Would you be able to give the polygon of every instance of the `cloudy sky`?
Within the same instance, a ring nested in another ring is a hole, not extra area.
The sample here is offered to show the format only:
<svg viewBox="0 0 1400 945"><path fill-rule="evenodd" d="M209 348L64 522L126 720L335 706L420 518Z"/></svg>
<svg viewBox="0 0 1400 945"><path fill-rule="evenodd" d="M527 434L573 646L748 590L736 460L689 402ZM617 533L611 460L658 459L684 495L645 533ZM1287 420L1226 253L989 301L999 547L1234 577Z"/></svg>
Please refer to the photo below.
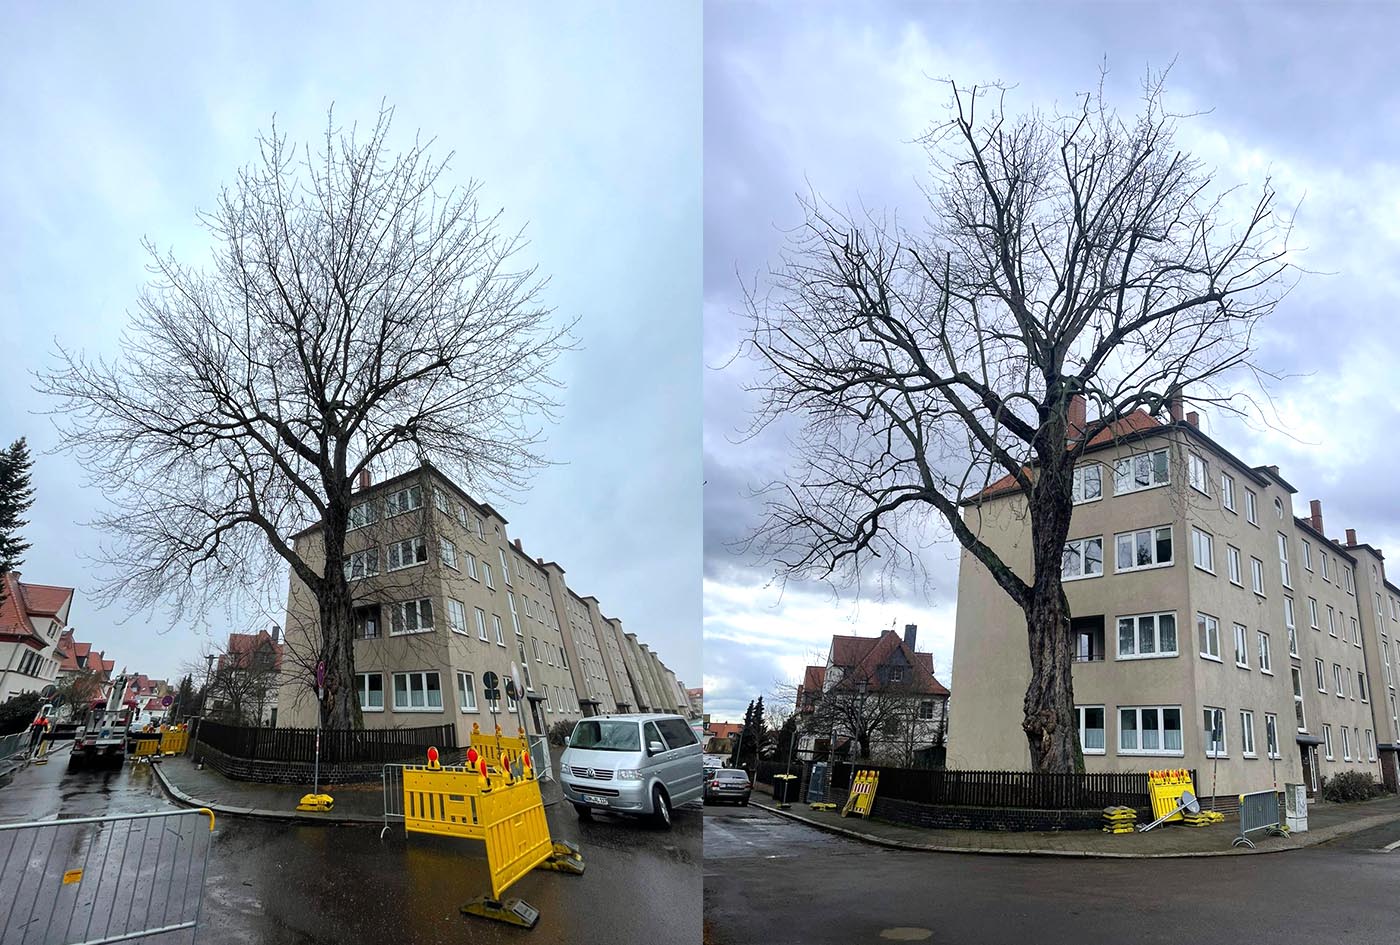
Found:
<svg viewBox="0 0 1400 945"><path fill-rule="evenodd" d="M320 134L330 104L343 122L371 123L381 100L396 108L396 141L410 141L416 129L437 138L436 155L456 151L450 176L481 179L483 207L504 207L506 225L528 225L529 256L551 280L545 297L563 319L577 317L580 348L561 363L564 410L546 448L554 462L520 498L490 496L529 551L560 561L578 592L595 595L690 685L700 677L700 254L701 250L700 17L697 4L530 5L528 14L509 4L274 4L90 6L79 11L38 4L5 4L0 12L0 207L0 315L5 331L6 368L0 375L0 440L26 435L38 456L25 578L81 589L70 618L81 635L133 670L164 677L197 655L205 636L221 640L244 618L215 613L203 621L99 609L80 592L92 583L80 553L98 537L80 527L101 500L66 456L48 455L56 435L26 372L46 365L56 341L97 354L111 353L146 276L142 236L192 262L207 258L209 242L194 217L254 154L254 138L274 117L294 142Z"/></svg>
<svg viewBox="0 0 1400 945"><path fill-rule="evenodd" d="M1400 401L1396 398L1400 343L1395 301L1400 289L1400 72L1385 44L1358 40L1400 33L1400 7L1334 4L1315 14L1312 4L1175 4L1167 17L1159 7L1124 2L1085 4L708 4L705 19L705 269L704 273L705 679L707 709L717 718L741 719L746 701L798 676L810 657L825 653L831 635L919 624L919 648L933 651L939 679L950 683L958 554L950 539L924 555L930 581L890 596L771 584L772 568L733 547L758 519L750 489L782 473L786 445L780 429L755 441L739 438L753 405L741 391L752 362L732 360L746 324L739 312L740 278L753 279L775 258L785 229L801 221L795 195L811 188L839 206L897 209L903 222L920 219L927 164L914 139L941 115L946 96L937 79L1014 84L1013 108L1066 104L1093 86L1105 61L1109 97L1131 111L1145 69L1170 65L1169 102L1182 111L1209 111L1183 125L1177 140L1229 181L1257 184L1270 172L1285 207L1301 201L1295 236L1311 271L1271 317L1257 341L1257 363L1289 377L1273 384L1275 415L1246 423L1205 413L1202 426L1251 464L1275 464L1299 490L1294 510L1306 514L1307 499L1321 498L1330 535L1355 526L1361 540L1400 552L1400 506L1389 471L1400 465Z"/></svg>

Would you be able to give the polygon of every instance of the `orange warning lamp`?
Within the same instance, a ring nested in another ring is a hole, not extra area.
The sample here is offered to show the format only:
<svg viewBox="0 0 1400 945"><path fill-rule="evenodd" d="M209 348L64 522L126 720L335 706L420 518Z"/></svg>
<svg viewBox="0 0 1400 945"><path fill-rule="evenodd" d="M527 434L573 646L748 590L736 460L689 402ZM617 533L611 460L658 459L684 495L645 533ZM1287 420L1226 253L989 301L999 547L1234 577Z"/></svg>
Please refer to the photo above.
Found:
<svg viewBox="0 0 1400 945"><path fill-rule="evenodd" d="M468 749L466 757L469 766L475 767L480 756L474 747Z"/></svg>
<svg viewBox="0 0 1400 945"><path fill-rule="evenodd" d="M531 766L529 752L522 753L523 778L528 780L533 778L532 766Z"/></svg>
<svg viewBox="0 0 1400 945"><path fill-rule="evenodd" d="M439 753L436 747L430 747L427 750L428 767L435 770L440 768L439 759Z"/></svg>
<svg viewBox="0 0 1400 945"><path fill-rule="evenodd" d="M483 756L479 761L479 770L482 777L485 781L488 788L490 783L486 759Z"/></svg>

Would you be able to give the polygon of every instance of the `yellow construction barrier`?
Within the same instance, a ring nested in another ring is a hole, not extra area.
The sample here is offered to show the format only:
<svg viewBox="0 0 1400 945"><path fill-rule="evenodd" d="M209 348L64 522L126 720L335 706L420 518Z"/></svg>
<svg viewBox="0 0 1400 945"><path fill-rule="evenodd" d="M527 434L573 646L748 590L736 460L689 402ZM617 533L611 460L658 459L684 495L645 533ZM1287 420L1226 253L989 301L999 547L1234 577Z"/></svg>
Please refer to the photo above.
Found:
<svg viewBox="0 0 1400 945"><path fill-rule="evenodd" d="M500 726L496 724L494 734L487 734L482 732L478 723L474 723L469 740L469 748L474 749L479 757L485 758L490 766L498 770L502 768L501 760L504 754L513 759L528 757L528 742L523 729L518 729L518 736L504 735Z"/></svg>
<svg viewBox="0 0 1400 945"><path fill-rule="evenodd" d="M1188 790L1196 794L1190 771L1182 769L1148 771L1149 789L1154 819L1161 818L1180 807L1182 793ZM1183 814L1179 811L1163 821L1169 823L1183 820Z"/></svg>
<svg viewBox="0 0 1400 945"><path fill-rule="evenodd" d="M505 900L501 898L509 887L536 867L581 875L585 864L575 845L551 840L539 786L527 762L528 755L518 756L503 748L496 756L497 766L489 766L483 746L475 746L480 755L476 768L450 769L428 766L408 766L403 769L405 831L479 840L485 844L492 888L490 897L481 897L463 906L462 912L529 928L537 922L539 912L519 899Z"/></svg>
<svg viewBox="0 0 1400 945"><path fill-rule="evenodd" d="M857 772L852 788L841 814L842 818L852 813L868 817L872 809L879 780L879 772L874 770L863 770Z"/></svg>
<svg viewBox="0 0 1400 945"><path fill-rule="evenodd" d="M163 732L159 741L159 752L163 755L182 754L187 750L189 738L188 731L168 730Z"/></svg>
<svg viewBox="0 0 1400 945"><path fill-rule="evenodd" d="M141 738L136 741L134 750L132 756L133 762L142 758L149 758L155 756L158 752L160 744L160 739L154 738Z"/></svg>

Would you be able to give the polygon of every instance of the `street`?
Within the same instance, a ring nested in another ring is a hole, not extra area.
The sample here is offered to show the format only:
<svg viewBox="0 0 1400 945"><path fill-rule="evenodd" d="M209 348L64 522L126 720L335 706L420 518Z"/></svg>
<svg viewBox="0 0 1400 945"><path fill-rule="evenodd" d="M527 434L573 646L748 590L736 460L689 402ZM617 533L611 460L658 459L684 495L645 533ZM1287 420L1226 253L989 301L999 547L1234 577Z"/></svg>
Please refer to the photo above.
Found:
<svg viewBox="0 0 1400 945"><path fill-rule="evenodd" d="M1392 945L1400 940L1400 853L1375 852L1400 839L1400 822L1318 847L1280 854L1193 859L1107 860L916 853L885 849L819 831L752 806L705 808L705 919L713 945L870 945L891 941L1024 945L1092 945L1096 943L1164 943L1202 945L1338 941Z"/></svg>
<svg viewBox="0 0 1400 945"><path fill-rule="evenodd" d="M524 899L542 912L537 927L529 932L459 915L458 906L490 888L481 844L417 835L406 841L400 828L381 841L378 827L307 826L228 816L218 818L196 942L202 945L383 942L424 943L489 943L515 941L619 945L698 941L701 923L699 884L702 816L697 808L677 809L673 831L663 833L635 822L602 817L581 823L566 804L547 809L553 838L576 841L583 850L588 869L581 878L537 870L514 885L507 895ZM0 790L0 823L173 809L147 765L129 765L117 771L67 771L67 750L62 748L49 765L24 769Z"/></svg>

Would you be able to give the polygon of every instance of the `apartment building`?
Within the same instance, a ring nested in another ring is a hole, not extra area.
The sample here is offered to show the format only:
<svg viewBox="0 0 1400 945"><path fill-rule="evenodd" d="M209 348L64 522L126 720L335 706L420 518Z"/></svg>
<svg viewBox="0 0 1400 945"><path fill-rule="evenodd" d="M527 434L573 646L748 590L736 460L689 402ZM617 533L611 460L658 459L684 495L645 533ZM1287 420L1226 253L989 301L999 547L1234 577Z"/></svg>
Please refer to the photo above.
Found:
<svg viewBox="0 0 1400 945"><path fill-rule="evenodd" d="M1370 700L1383 779L1388 791L1400 791L1400 714L1397 710L1396 684L1400 681L1400 588L1386 578L1383 551L1369 544L1358 542L1356 529L1347 528L1345 547L1357 559L1356 578L1363 646L1371 684L1374 688ZM1313 514L1320 522L1321 511L1319 503L1313 503Z"/></svg>
<svg viewBox="0 0 1400 945"><path fill-rule="evenodd" d="M508 537L506 520L488 504L479 502L428 464L375 485L363 476L351 512L344 564L354 603L356 684L366 727L413 727L452 721L464 739L476 722L486 729L523 724L531 734L544 734L553 724L603 712L674 708L635 694L639 669L625 665L620 621L603 615L595 598L580 596L567 586L563 566L525 553L521 540ZM278 720L289 727L314 725L316 706L307 666L313 665L320 631L314 598L293 574L289 589L285 641L288 668L278 692ZM321 530L312 527L294 536L297 551L317 561ZM519 705L503 691L513 665L520 668L525 697ZM482 677L490 671L502 678L501 699L487 700Z"/></svg>
<svg viewBox="0 0 1400 945"><path fill-rule="evenodd" d="M56 681L64 655L59 646L60 637L67 623L75 589L22 582L20 572L5 572L0 578L4 584L4 598L0 605L0 702L26 692L40 692Z"/></svg>
<svg viewBox="0 0 1400 945"><path fill-rule="evenodd" d="M1075 506L1062 564L1074 640L1074 695L1086 770L1109 772L1184 766L1198 770L1200 793L1225 796L1299 781L1315 794L1324 779L1347 769L1381 775L1366 638L1378 638L1358 603L1358 551L1324 536L1319 503L1307 520L1293 515L1294 489L1275 466L1248 466L1200 429L1198 416L1173 405L1169 423L1135 412L1089 442L1074 476ZM1020 722L1029 666L1023 616L976 559L965 551L961 558L954 658L961 687L951 713L948 765L956 768L1026 770L1030 760ZM1031 574L1031 541L1024 501L1008 476L965 504L964 519L1019 575Z"/></svg>

